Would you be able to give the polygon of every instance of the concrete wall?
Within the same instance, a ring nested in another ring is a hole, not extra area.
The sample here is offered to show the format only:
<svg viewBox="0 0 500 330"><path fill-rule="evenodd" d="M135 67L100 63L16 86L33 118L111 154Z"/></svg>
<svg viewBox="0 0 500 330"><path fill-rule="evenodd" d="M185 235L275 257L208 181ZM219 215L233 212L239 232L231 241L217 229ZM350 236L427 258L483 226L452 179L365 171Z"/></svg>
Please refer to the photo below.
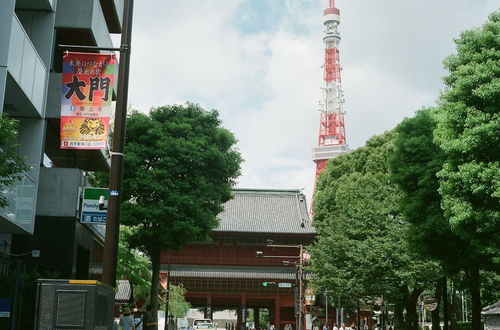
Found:
<svg viewBox="0 0 500 330"><path fill-rule="evenodd" d="M30 39L35 47L44 64L48 68L50 68L51 64L53 46L55 17L55 12L27 11L29 10L17 10L16 13Z"/></svg>
<svg viewBox="0 0 500 330"><path fill-rule="evenodd" d="M76 218L80 200L80 192L82 191L85 181L81 170L73 168L40 168L40 175L36 215L41 216L68 217Z"/></svg>
<svg viewBox="0 0 500 330"><path fill-rule="evenodd" d="M14 10L15 0L2 0L0 3L0 116L3 112L3 108L5 93L7 73L7 63L8 59L10 38L12 22L13 14Z"/></svg>
<svg viewBox="0 0 500 330"><path fill-rule="evenodd" d="M75 29L89 30L91 33L96 45L104 47L112 47L112 42L109 33L104 15L99 0L65 0L58 3L56 19L56 28L61 29Z"/></svg>

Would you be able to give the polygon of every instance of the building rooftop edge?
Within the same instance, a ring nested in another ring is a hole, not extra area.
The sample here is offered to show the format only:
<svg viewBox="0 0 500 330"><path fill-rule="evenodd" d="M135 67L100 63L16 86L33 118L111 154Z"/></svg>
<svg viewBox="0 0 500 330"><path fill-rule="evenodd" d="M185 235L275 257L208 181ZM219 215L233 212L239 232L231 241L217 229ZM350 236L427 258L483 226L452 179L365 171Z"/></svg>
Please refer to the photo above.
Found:
<svg viewBox="0 0 500 330"><path fill-rule="evenodd" d="M271 189L251 188L233 188L233 192L236 193L302 193L302 189Z"/></svg>

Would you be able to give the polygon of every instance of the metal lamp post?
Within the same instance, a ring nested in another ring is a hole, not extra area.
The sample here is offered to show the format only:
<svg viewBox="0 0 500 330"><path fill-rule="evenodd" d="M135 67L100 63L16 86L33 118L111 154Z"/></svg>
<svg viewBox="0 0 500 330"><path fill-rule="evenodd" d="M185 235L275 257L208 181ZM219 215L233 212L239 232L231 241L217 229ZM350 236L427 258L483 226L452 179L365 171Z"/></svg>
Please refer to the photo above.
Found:
<svg viewBox="0 0 500 330"><path fill-rule="evenodd" d="M104 244L102 281L110 286L115 287L116 283L116 273L119 235L121 195L123 172L126 118L127 114L128 90L130 60L132 28L133 4L134 0L124 0L123 29L121 39L119 71L117 96L113 140L111 155L111 165L109 183L109 196L106 229L106 235Z"/></svg>

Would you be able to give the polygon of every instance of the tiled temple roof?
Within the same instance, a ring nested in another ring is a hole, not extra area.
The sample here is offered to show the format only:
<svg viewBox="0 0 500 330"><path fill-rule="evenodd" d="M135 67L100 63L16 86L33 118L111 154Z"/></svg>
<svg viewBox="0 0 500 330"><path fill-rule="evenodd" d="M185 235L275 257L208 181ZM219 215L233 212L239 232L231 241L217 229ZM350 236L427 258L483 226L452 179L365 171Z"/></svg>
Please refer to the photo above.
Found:
<svg viewBox="0 0 500 330"><path fill-rule="evenodd" d="M496 303L483 308L481 314L484 315L500 315L500 301Z"/></svg>
<svg viewBox="0 0 500 330"><path fill-rule="evenodd" d="M300 190L271 190L233 189L234 198L225 203L223 212L218 216L220 223L214 232L235 232L258 233L310 234L315 234L315 230L312 226L309 218L305 196Z"/></svg>

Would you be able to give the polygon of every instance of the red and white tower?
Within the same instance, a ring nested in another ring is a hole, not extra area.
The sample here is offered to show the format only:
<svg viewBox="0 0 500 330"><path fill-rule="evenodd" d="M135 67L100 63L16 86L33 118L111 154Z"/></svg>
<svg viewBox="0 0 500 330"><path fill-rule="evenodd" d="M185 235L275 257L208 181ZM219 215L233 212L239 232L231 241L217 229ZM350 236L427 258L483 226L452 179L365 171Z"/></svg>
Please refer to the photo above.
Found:
<svg viewBox="0 0 500 330"><path fill-rule="evenodd" d="M324 84L322 88L323 95L320 104L320 122L318 142L318 146L313 149L313 160L316 164L316 169L315 182L316 182L320 172L324 169L328 160L335 157L348 150L346 139L344 121L344 113L343 109L344 97L341 82L341 70L339 54L339 44L341 39L338 27L340 23L340 11L335 6L334 0L329 0L329 7L324 10L324 16L325 34L323 38L325 47L324 56Z"/></svg>

